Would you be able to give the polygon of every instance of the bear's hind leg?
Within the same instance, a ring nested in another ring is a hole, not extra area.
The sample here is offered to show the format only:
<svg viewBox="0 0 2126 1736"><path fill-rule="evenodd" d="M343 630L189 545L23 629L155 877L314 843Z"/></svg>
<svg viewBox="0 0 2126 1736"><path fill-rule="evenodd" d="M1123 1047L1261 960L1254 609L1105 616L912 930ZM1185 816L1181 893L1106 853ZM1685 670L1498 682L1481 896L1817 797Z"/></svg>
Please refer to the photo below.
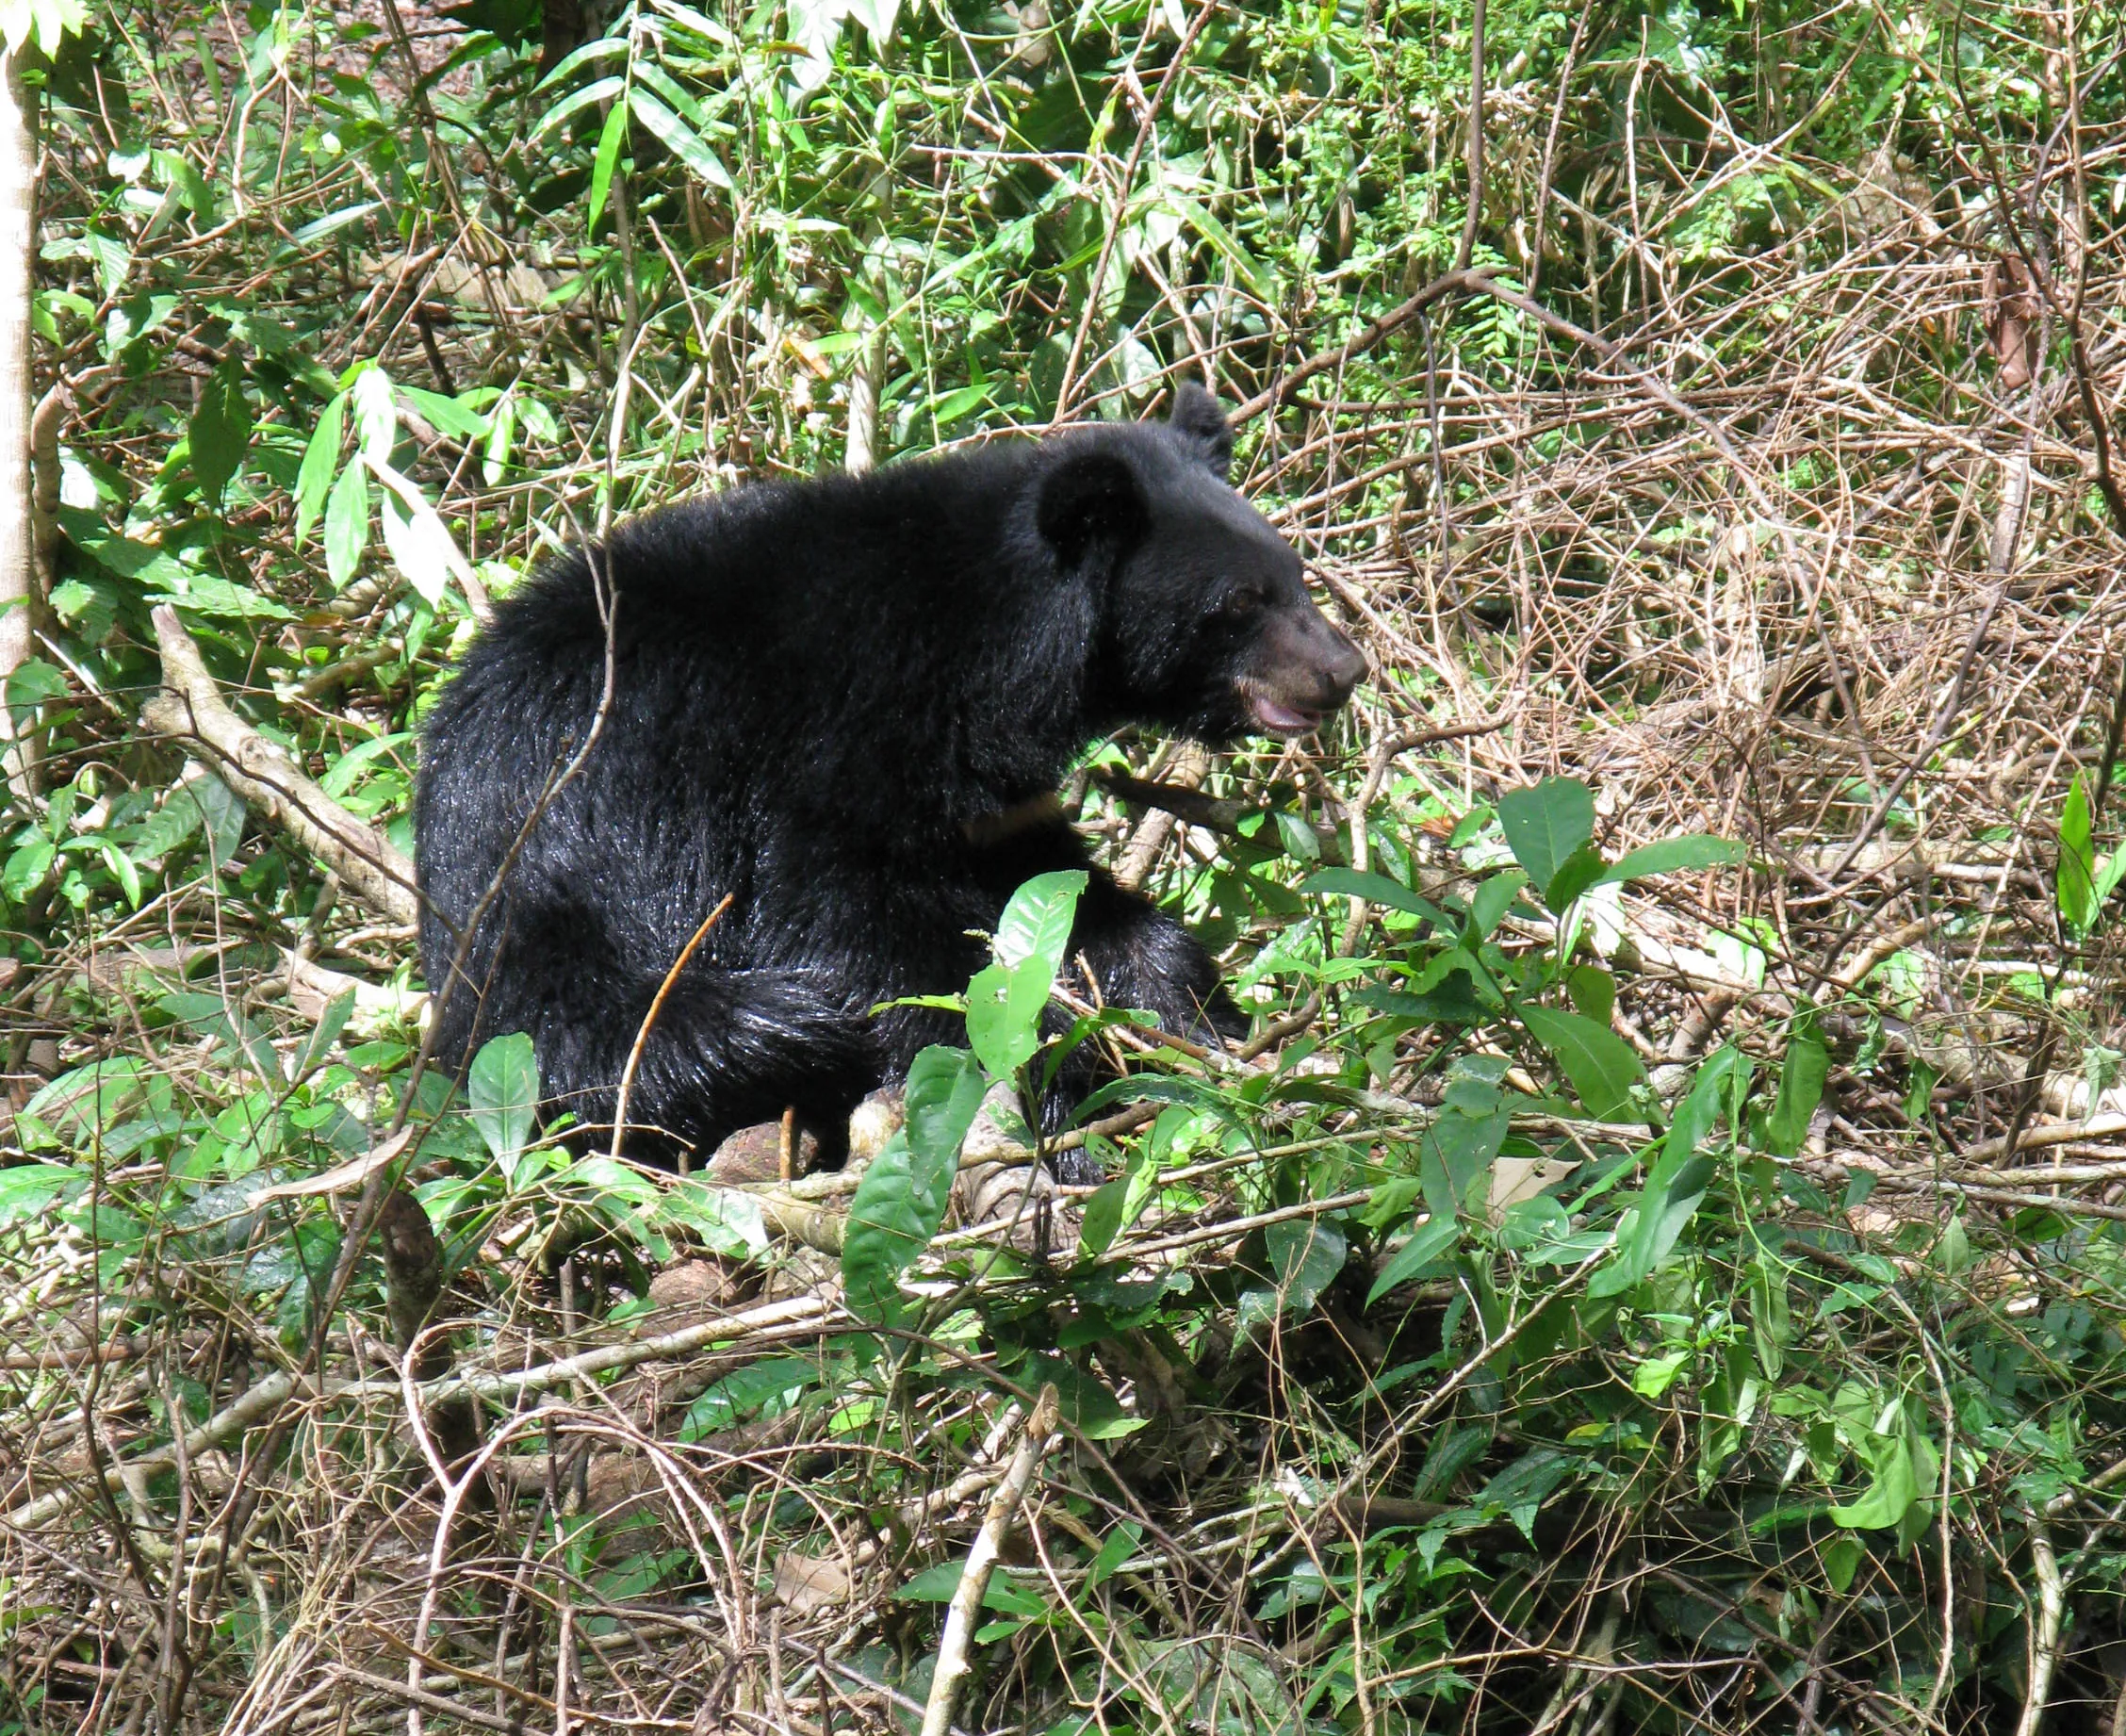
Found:
<svg viewBox="0 0 2126 1736"><path fill-rule="evenodd" d="M799 972L718 969L695 961L673 982L649 1026L628 1096L626 1151L641 1159L671 1165L685 1151L700 1163L730 1132L794 1111L831 1160L845 1148L847 1115L884 1073L876 1042L864 1020ZM482 1038L521 1028L532 1036L546 1102L573 1112L593 1141L610 1139L620 1080L664 977L627 967L607 944L592 943L580 925L564 944L548 925L520 924L502 958L479 1022Z"/></svg>

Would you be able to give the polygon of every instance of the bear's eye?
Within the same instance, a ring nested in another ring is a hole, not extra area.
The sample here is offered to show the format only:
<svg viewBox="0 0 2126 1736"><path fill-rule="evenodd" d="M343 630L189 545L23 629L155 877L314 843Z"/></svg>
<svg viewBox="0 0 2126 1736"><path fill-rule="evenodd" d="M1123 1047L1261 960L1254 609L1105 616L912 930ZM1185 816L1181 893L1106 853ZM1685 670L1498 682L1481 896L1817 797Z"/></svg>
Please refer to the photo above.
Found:
<svg viewBox="0 0 2126 1736"><path fill-rule="evenodd" d="M1234 619L1245 618L1267 605L1269 598L1267 592L1259 588L1247 588L1228 592L1219 604L1218 614L1225 618Z"/></svg>

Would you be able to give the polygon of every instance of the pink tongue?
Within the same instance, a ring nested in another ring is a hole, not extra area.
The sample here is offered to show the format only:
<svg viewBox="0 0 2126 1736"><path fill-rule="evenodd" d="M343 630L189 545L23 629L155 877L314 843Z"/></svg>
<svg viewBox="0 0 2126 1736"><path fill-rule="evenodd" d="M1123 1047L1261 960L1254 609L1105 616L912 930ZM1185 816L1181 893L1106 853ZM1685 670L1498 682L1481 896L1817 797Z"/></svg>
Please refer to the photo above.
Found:
<svg viewBox="0 0 2126 1736"><path fill-rule="evenodd" d="M1254 707L1259 721L1272 730L1301 732L1313 728L1313 719L1267 698L1255 697Z"/></svg>

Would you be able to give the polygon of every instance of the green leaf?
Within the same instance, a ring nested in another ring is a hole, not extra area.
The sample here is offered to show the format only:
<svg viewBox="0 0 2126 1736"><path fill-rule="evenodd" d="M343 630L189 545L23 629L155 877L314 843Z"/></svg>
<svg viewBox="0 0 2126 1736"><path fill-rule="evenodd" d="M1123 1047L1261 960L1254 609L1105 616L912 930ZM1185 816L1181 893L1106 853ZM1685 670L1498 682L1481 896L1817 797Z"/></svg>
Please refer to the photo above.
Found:
<svg viewBox="0 0 2126 1736"><path fill-rule="evenodd" d="M1598 884L1623 883L1661 874L1731 864L1746 860L1747 848L1738 842L1702 834L1692 834L1659 841L1627 853L1601 875Z"/></svg>
<svg viewBox="0 0 2126 1736"><path fill-rule="evenodd" d="M1225 225L1203 205L1177 191L1168 190L1162 201L1234 268L1235 272L1253 294L1267 302L1276 299L1261 267Z"/></svg>
<svg viewBox="0 0 2126 1736"><path fill-rule="evenodd" d="M489 1040L474 1058L467 1078L467 1091L473 1123L495 1158L506 1168L523 1152L534 1122L539 1097L539 1077L534 1045L529 1034L515 1033Z"/></svg>
<svg viewBox="0 0 2126 1736"><path fill-rule="evenodd" d="M985 1082L973 1056L956 1049L934 1045L921 1052L909 1068L906 1091L907 1122L863 1175L851 1204L842 1253L845 1290L850 1308L864 1319L889 1319L898 1311L897 1278L920 1255L945 1219L963 1141L983 1100Z"/></svg>
<svg viewBox="0 0 2126 1736"><path fill-rule="evenodd" d="M1308 877L1299 889L1303 894L1353 896L1380 906L1428 918L1444 927L1450 925L1436 906L1396 880L1381 874L1338 867L1321 870Z"/></svg>
<svg viewBox="0 0 2126 1736"><path fill-rule="evenodd" d="M1088 881L1085 872L1072 870L1038 875L1014 893L1000 918L993 944L996 960L974 975L968 991L967 1027L973 1049L994 1077L1013 1079L1039 1047L1039 1024L1070 939L1077 900Z"/></svg>
<svg viewBox="0 0 2126 1736"><path fill-rule="evenodd" d="M204 384L188 425L188 448L191 467L206 505L218 506L227 483L239 467L248 446L253 419L243 391L240 367L232 359L220 364Z"/></svg>
<svg viewBox="0 0 2126 1736"><path fill-rule="evenodd" d="M1605 1029L1609 1028L1616 998L1616 982L1611 973L1596 965L1580 965L1567 972L1564 978L1566 990L1577 1010L1588 1020Z"/></svg>
<svg viewBox="0 0 2126 1736"><path fill-rule="evenodd" d="M1586 784L1575 779L1551 778L1530 787L1510 792L1499 800L1497 810L1505 841L1539 893L1546 894L1561 867L1592 838L1594 820L1594 798Z"/></svg>
<svg viewBox="0 0 2126 1736"><path fill-rule="evenodd" d="M1488 1180L1510 1129L1510 1113L1494 1089L1488 1092L1490 1102L1459 1107L1453 1103L1451 1087L1448 1104L1423 1133L1419 1142L1419 1174L1428 1206L1438 1217L1477 1211L1486 1196Z"/></svg>
<svg viewBox="0 0 2126 1736"><path fill-rule="evenodd" d="M85 1189L92 1179L87 1171L75 1167L32 1161L0 1168L0 1229L47 1214L59 1198Z"/></svg>
<svg viewBox="0 0 2126 1736"><path fill-rule="evenodd" d="M1799 1152L1822 1096L1829 1067L1828 1048L1819 1032L1814 1008L1803 1008L1790 1026L1786 1056L1774 1106L1765 1123L1767 1141L1774 1155L1791 1156Z"/></svg>
<svg viewBox="0 0 2126 1736"><path fill-rule="evenodd" d="M347 395L343 392L335 395L325 407L306 447L296 483L295 543L302 548L322 511L342 442Z"/></svg>
<svg viewBox="0 0 2126 1736"><path fill-rule="evenodd" d="M1496 929L1527 880L1521 870L1513 869L1495 874L1478 886L1469 900L1469 918L1466 930L1466 943L1471 945L1489 937Z"/></svg>
<svg viewBox="0 0 2126 1736"><path fill-rule="evenodd" d="M1088 884L1088 875L1082 870L1048 872L1029 879L1013 893L1000 917L992 946L997 961L1011 969L1029 964L1038 968L1051 985L1067 950L1078 899Z"/></svg>
<svg viewBox="0 0 2126 1736"><path fill-rule="evenodd" d="M1105 1254L1123 1229L1133 1220L1151 1192L1153 1141L1145 1139L1132 1153L1122 1173L1101 1186L1085 1204L1079 1247L1081 1257L1095 1261ZM1177 1115L1177 1111L1171 1108L1162 1112L1163 1117Z"/></svg>
<svg viewBox="0 0 2126 1736"><path fill-rule="evenodd" d="M348 464L332 489L325 513L324 540L328 576L335 589L341 589L353 578L368 537L369 490L366 467L358 457Z"/></svg>
<svg viewBox="0 0 2126 1736"><path fill-rule="evenodd" d="M2060 849L2057 869L2056 899L2062 921L2072 935L2080 939L2094 925L2099 908L2095 891L2096 870L2092 839L2092 820L2081 773L2077 773L2070 786L2059 826Z"/></svg>
<svg viewBox="0 0 2126 1736"><path fill-rule="evenodd" d="M1600 853L1591 843L1578 847L1559 865L1544 893L1545 904L1555 914L1562 914L1575 900L1594 886L1603 883L1608 866Z"/></svg>
<svg viewBox="0 0 2126 1736"><path fill-rule="evenodd" d="M244 802L217 775L203 768L184 779L184 792L198 809L208 833L210 866L217 872L228 862L241 843L247 819Z"/></svg>
<svg viewBox="0 0 2126 1736"><path fill-rule="evenodd" d="M1830 1508L1828 1516L1839 1526L1848 1529L1886 1529L1897 1525L1919 1497L1921 1484L1915 1473L1914 1454L1902 1428L1892 1435L1872 1435L1862 1449L1872 1472L1872 1486L1855 1502Z"/></svg>
<svg viewBox="0 0 2126 1736"><path fill-rule="evenodd" d="M400 384L395 389L411 410L419 415L442 434L466 442L484 437L488 430L488 418L458 398ZM482 388L491 395L493 388Z"/></svg>
<svg viewBox="0 0 2126 1736"><path fill-rule="evenodd" d="M905 1090L905 1126L919 1185L935 1206L937 1222L941 1222L962 1145L981 1105L987 1085L974 1056L960 1049L934 1045L920 1052L908 1070Z"/></svg>
<svg viewBox="0 0 2126 1736"><path fill-rule="evenodd" d="M100 854L121 887L131 909L138 909L140 904L141 885L137 866L116 844L106 842L100 846Z"/></svg>
<svg viewBox="0 0 2126 1736"><path fill-rule="evenodd" d="M1644 1077L1643 1066L1630 1047L1610 1030L1581 1016L1529 1005L1519 1009L1527 1028L1560 1063L1590 1115L1596 1120L1643 1120L1644 1115L1634 1106L1631 1088Z"/></svg>
<svg viewBox="0 0 2126 1736"><path fill-rule="evenodd" d="M351 986L327 1004L315 1026L296 1055L290 1076L300 1084L329 1055L356 1007L357 990Z"/></svg>
<svg viewBox="0 0 2126 1736"><path fill-rule="evenodd" d="M629 105L633 115L701 180L723 190L732 190L734 185L728 170L705 141L675 113L639 86L630 92Z"/></svg>
<svg viewBox="0 0 2126 1736"><path fill-rule="evenodd" d="M1136 1553L1144 1534L1144 1527L1132 1521L1121 1521L1107 1534L1088 1571L1080 1595L1085 1596L1111 1576Z"/></svg>
<svg viewBox="0 0 2126 1736"><path fill-rule="evenodd" d="M1333 1224L1317 1220L1292 1220L1268 1226L1265 1241L1278 1279L1282 1311L1289 1316L1303 1316L1311 1311L1320 1294L1341 1272L1349 1255L1348 1237Z"/></svg>
<svg viewBox="0 0 2126 1736"><path fill-rule="evenodd" d="M57 667L41 657L32 656L25 659L8 675L4 696L17 732L34 729L40 708L50 702L64 698L68 693L67 678Z"/></svg>
<svg viewBox="0 0 2126 1736"><path fill-rule="evenodd" d="M1701 1065L1663 1139L1661 1152L1637 1206L1627 1213L1618 1229L1619 1257L1590 1282L1589 1295L1598 1298L1629 1290L1654 1272L1667 1257L1698 1207L1716 1169L1701 1150L1718 1122L1729 1083L1739 1073L1746 1080L1748 1060L1731 1045L1725 1045Z"/></svg>
<svg viewBox="0 0 2126 1736"><path fill-rule="evenodd" d="M1448 1256L1459 1244L1460 1223L1453 1214L1435 1213L1382 1267L1366 1298L1369 1308L1384 1295L1423 1271L1437 1261Z"/></svg>
<svg viewBox="0 0 2126 1736"><path fill-rule="evenodd" d="M982 1063L996 1078L1013 1079L1039 1046L1039 1024L1048 1003L1048 986L1037 970L1013 970L994 962L977 973L969 985L966 1019L970 1043Z"/></svg>
<svg viewBox="0 0 2126 1736"><path fill-rule="evenodd" d="M859 1318L889 1322L900 1315L897 1278L926 1244L931 1233L918 1201L911 1171L912 1159L904 1132L896 1132L864 1172L851 1203L843 1238L842 1258L845 1302Z"/></svg>
<svg viewBox="0 0 2126 1736"><path fill-rule="evenodd" d="M0 874L0 892L11 904L23 904L43 882L56 857L56 846L47 839L36 836L12 851Z"/></svg>
<svg viewBox="0 0 2126 1736"><path fill-rule="evenodd" d="M585 223L586 234L595 231L605 205L626 132L628 110L624 104L615 101L603 124L594 160Z"/></svg>

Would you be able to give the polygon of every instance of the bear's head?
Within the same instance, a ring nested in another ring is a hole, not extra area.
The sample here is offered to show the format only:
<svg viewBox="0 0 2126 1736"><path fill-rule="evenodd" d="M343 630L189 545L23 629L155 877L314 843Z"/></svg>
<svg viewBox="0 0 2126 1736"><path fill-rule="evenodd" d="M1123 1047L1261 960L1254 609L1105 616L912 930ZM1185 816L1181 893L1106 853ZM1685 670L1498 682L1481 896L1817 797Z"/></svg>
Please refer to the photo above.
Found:
<svg viewBox="0 0 2126 1736"><path fill-rule="evenodd" d="M1307 593L1298 554L1229 483L1232 435L1224 415L1211 395L1191 385L1181 387L1167 423L1109 426L1063 435L1043 449L1038 482L1038 528L1063 570L1100 592L1087 699L1101 728L1139 721L1216 744L1251 733L1299 737L1316 729L1345 703L1368 666L1359 649L1319 612Z"/></svg>

